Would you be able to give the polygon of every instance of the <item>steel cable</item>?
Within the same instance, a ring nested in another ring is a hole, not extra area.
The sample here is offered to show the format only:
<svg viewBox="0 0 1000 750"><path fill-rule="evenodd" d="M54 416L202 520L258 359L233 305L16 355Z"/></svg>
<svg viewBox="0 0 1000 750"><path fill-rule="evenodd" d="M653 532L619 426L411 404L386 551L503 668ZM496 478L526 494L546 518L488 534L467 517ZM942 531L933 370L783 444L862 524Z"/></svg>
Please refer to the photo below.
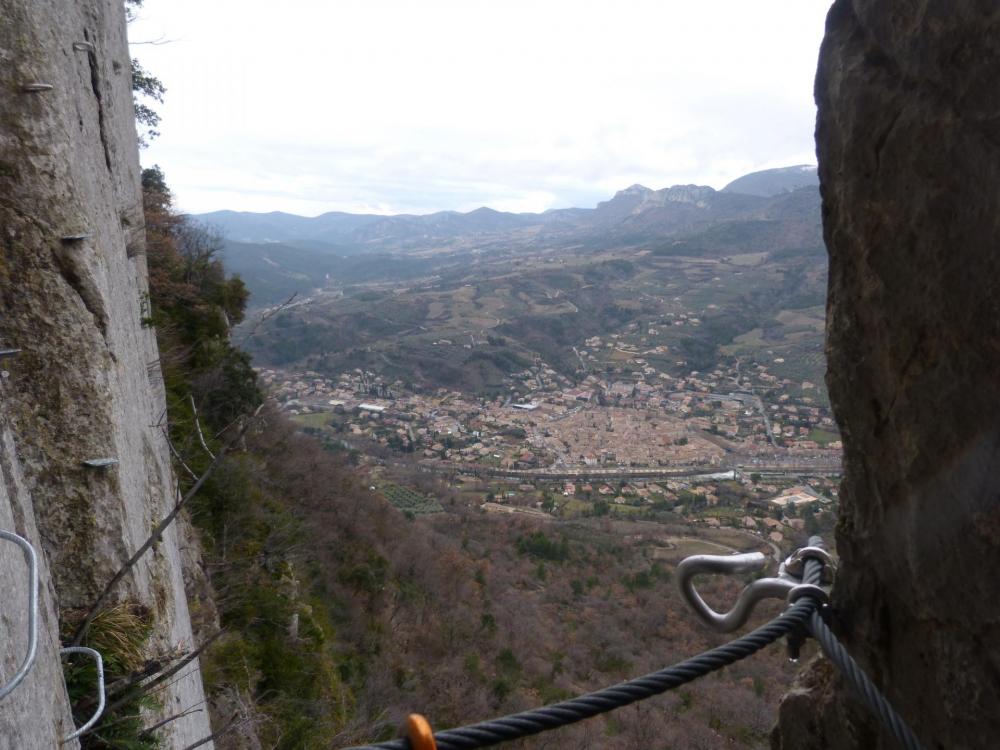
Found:
<svg viewBox="0 0 1000 750"><path fill-rule="evenodd" d="M823 620L817 609L810 614L809 627L827 657L837 667L871 711L896 738L900 746L908 750L922 750L923 747L912 731L847 651Z"/></svg>
<svg viewBox="0 0 1000 750"><path fill-rule="evenodd" d="M924 750L909 727L848 653L823 620L819 611L820 601L806 594L774 620L742 637L657 672L555 704L471 725L433 733L436 746L441 750L472 750L522 738L571 724L668 691L749 656L786 635L800 638L804 631L809 631L819 642L824 653L844 675L871 711L893 735L905 750ZM403 738L352 748L347 750L412 750L410 739ZM805 559L802 581L807 584L819 584L823 566L817 559Z"/></svg>
<svg viewBox="0 0 1000 750"><path fill-rule="evenodd" d="M784 636L804 628L819 604L815 599L804 597L789 607L784 613L751 633L659 671L591 693L551 705L463 727L435 732L434 737L439 750L471 750L525 737L571 724L671 690L753 654ZM349 750L411 750L410 740L404 738L353 748ZM815 560L806 560L803 582L819 583L822 565Z"/></svg>

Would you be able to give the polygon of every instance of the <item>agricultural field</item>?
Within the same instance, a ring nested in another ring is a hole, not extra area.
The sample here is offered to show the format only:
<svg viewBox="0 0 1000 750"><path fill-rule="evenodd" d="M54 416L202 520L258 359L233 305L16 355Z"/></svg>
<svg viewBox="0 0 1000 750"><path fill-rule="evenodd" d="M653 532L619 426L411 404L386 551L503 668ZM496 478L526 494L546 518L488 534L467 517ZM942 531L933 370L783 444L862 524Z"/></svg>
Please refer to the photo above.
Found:
<svg viewBox="0 0 1000 750"><path fill-rule="evenodd" d="M809 439L814 441L820 445L825 446L832 442L840 440L841 437L838 433L817 428L810 431Z"/></svg>
<svg viewBox="0 0 1000 750"><path fill-rule="evenodd" d="M310 428L316 430L324 430L329 426L330 420L330 414L326 413L312 413L310 414L304 414L294 415L292 418L293 421L305 428Z"/></svg>
<svg viewBox="0 0 1000 750"><path fill-rule="evenodd" d="M730 546L706 539L695 537L667 537L658 541L651 549L651 559L668 561L675 564L687 557L694 555L727 555L738 551Z"/></svg>
<svg viewBox="0 0 1000 750"><path fill-rule="evenodd" d="M416 516L443 512L444 508L436 498L428 496L409 488L393 483L385 483L378 488L379 492L395 507L401 511Z"/></svg>

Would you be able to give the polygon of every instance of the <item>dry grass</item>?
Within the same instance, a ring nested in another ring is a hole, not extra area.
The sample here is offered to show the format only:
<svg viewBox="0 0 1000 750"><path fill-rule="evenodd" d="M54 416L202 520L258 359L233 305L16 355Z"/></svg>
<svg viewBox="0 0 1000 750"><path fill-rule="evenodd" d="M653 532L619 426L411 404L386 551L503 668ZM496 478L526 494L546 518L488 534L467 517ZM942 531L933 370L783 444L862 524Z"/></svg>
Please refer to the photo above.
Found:
<svg viewBox="0 0 1000 750"><path fill-rule="evenodd" d="M142 667L146 659L146 645L152 630L152 622L148 609L134 602L122 602L99 612L91 623L83 644L99 651L107 664L109 672L124 674ZM85 610L69 610L62 613L62 628L64 637L73 633L86 614Z"/></svg>

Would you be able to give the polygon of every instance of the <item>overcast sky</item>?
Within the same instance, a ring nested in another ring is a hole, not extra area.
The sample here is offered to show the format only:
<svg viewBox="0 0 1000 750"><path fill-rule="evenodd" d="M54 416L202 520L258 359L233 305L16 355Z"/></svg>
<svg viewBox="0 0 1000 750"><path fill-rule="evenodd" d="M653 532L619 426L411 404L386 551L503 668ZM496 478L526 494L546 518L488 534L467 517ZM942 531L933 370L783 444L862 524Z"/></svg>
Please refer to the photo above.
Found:
<svg viewBox="0 0 1000 750"><path fill-rule="evenodd" d="M743 173L771 167L814 162L812 85L828 0L448 0L146 0L130 30L131 42L170 40L168 44L132 46L133 55L167 86L160 135L142 155L144 165L161 165L182 209L193 213L222 209L318 214L330 210L382 213L470 210L483 205L510 211L535 211L568 206L589 207L636 182L655 188L691 183L720 187Z"/></svg>

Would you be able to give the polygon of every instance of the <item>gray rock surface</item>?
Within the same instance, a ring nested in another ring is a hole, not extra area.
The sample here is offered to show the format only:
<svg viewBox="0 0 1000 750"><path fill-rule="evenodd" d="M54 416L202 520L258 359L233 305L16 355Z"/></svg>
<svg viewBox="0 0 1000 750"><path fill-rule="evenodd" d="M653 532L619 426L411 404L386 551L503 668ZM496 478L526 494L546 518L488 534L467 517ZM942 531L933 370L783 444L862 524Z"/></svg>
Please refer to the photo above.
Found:
<svg viewBox="0 0 1000 750"><path fill-rule="evenodd" d="M58 623L54 605L55 598L45 557L38 554L40 569L40 633L35 664L25 678L0 705L0 747L47 750L58 746L60 739L74 731L59 658ZM20 666L28 650L29 592L28 566L20 548L8 541L0 541L0 588L4 593L4 605L0 612L0 682L6 684ZM12 530L29 540L37 540L39 535L30 494L25 490L25 478L21 475L13 435L5 425L0 428L0 528ZM79 747L75 740L64 747ZM0 397L7 396L1 382Z"/></svg>
<svg viewBox="0 0 1000 750"><path fill-rule="evenodd" d="M9 374L3 383L0 423L2 429L0 523L31 539L45 556L42 651L23 696L0 703L0 747L49 748L69 719L57 656L57 611L86 606L174 502L174 484L168 448L159 427L165 411L154 333L141 325L147 286L139 170L124 14L121 0L0 0L0 347L22 348L21 354L0 364ZM117 593L147 606L158 622L150 651L159 653L192 643L180 549L182 529L172 528ZM0 624L0 672L7 675L16 664L16 641L8 646L10 629L18 631L20 592L5 589ZM163 716L200 704L204 699L199 671L195 669L163 694ZM162 733L165 747L181 748L211 733L204 710L170 724ZM16 586L20 558L0 551L0 585ZM119 464L103 471L82 467L84 459L115 457ZM33 93L23 90L28 83L45 83L52 89Z"/></svg>
<svg viewBox="0 0 1000 750"><path fill-rule="evenodd" d="M816 81L818 149L825 237L830 257L827 339L829 391L844 440L846 465L837 542L843 565L834 593L839 634L929 749L994 747L1000 732L1000 613L996 574L1000 564L1000 236L1000 10L996 3L967 0L837 0L830 13ZM821 659L808 668L782 706L773 745L782 748L886 748L894 746Z"/></svg>

